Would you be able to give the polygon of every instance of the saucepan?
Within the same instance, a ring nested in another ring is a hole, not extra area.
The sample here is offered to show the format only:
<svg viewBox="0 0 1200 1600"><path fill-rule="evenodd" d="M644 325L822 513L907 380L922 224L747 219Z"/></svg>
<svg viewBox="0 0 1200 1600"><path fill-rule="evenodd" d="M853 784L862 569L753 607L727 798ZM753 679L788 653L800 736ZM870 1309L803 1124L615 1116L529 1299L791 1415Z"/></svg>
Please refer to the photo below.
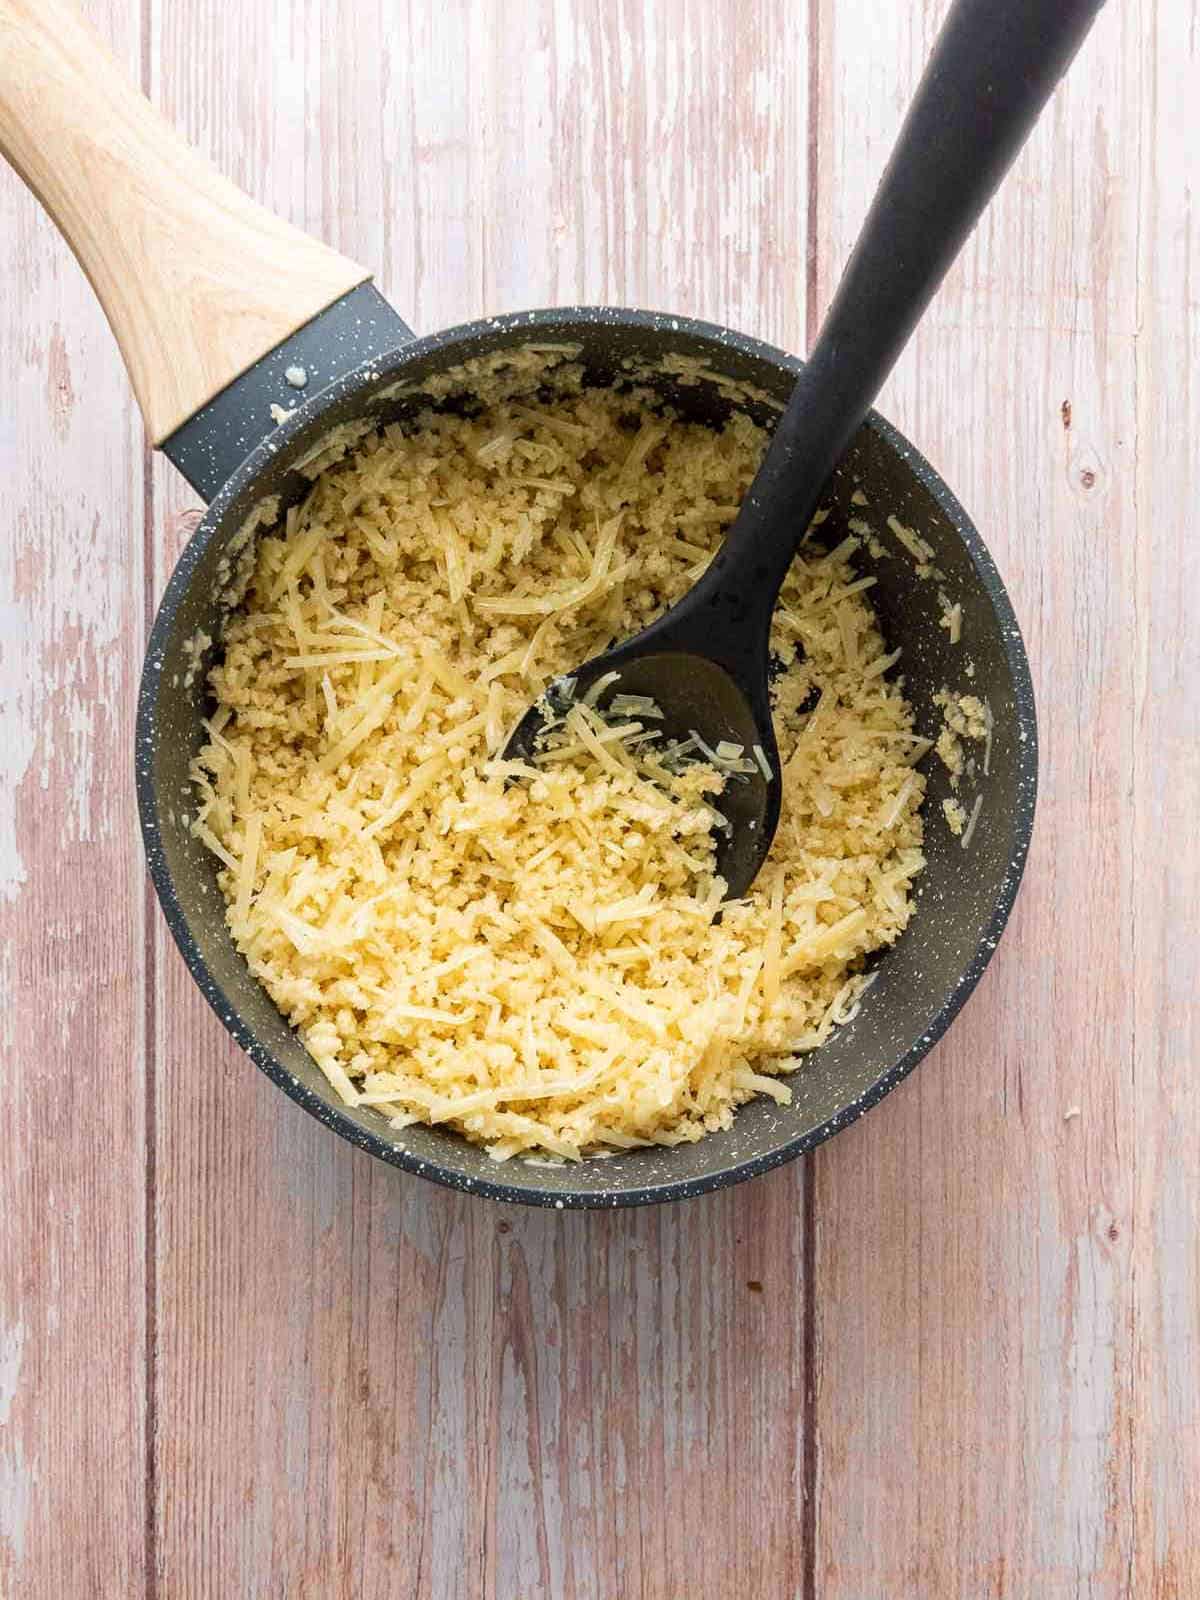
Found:
<svg viewBox="0 0 1200 1600"><path fill-rule="evenodd" d="M867 501L880 517L892 516L930 545L940 582L924 582L910 560L880 562L873 596L888 643L903 646L906 689L922 732L938 728L937 693L948 687L984 698L994 718L989 762L959 795L978 814L969 849L941 821L949 774L927 758L926 866L910 926L884 959L858 1013L791 1076L792 1104L760 1100L742 1107L731 1128L677 1148L638 1149L562 1168L495 1161L455 1134L417 1124L395 1132L369 1110L346 1108L234 947L211 855L189 830L189 764L203 741L207 669L221 640L222 598L249 519L275 496L284 509L310 487L296 468L336 425L369 417L384 422L410 416L430 378L534 344L575 345L588 382L605 385L636 368L682 416L717 425L738 405L770 427L801 366L794 357L737 332L687 318L640 310L579 307L504 315L418 338L371 284L369 272L257 207L181 141L122 75L91 31L61 0L0 0L0 147L36 192L69 241L106 309L152 438L209 504L170 580L149 641L137 714L136 785L149 870L171 932L200 989L238 1044L286 1094L347 1141L396 1166L471 1193L562 1208L628 1205L686 1197L752 1176L797 1156L853 1121L910 1073L949 1026L990 961L1015 899L1031 834L1038 762L1034 702L1026 655L1010 601L987 549L958 500L913 446L879 415L869 415L829 485L821 534L836 543ZM939 587L961 607L959 641L943 626Z"/></svg>

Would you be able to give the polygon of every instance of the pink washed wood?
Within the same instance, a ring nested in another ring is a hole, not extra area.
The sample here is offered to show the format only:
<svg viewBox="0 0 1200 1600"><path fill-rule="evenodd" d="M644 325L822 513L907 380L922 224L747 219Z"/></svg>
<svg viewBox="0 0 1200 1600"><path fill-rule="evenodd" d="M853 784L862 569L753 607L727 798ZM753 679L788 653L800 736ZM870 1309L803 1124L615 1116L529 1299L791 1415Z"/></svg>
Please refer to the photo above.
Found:
<svg viewBox="0 0 1200 1600"><path fill-rule="evenodd" d="M144 628L142 436L111 337L78 266L28 193L0 163L0 644L0 1074L6 1111L0 1171L0 1594L7 1600L142 1592L146 1521L144 1435L145 1191L144 888L132 789L132 724ZM135 73L139 62L139 19L120 3L93 6L94 18Z"/></svg>
<svg viewBox="0 0 1200 1600"><path fill-rule="evenodd" d="M1197 1339L1196 842L1189 822L1197 804L1195 547L1184 532L1195 501L1196 290L1190 279L1196 156L1183 131L1184 82L1195 67L1194 7L1108 7L1078 65L887 388L882 405L930 455L972 511L1011 587L1033 658L1042 731L1042 798L1026 885L1008 936L976 999L944 1045L880 1113L816 1157L817 1593L839 1600L878 1595L1186 1596L1200 1591L1196 1506ZM824 303L936 27L940 6L882 8L870 39L836 5L820 7L817 301Z"/></svg>
<svg viewBox="0 0 1200 1600"><path fill-rule="evenodd" d="M1139 122L1136 384L1136 641L1132 694L1133 848L1132 1049L1129 1068L1135 1104L1132 1295L1134 1334L1130 1482L1135 1511L1132 1581L1151 1600L1180 1600L1200 1590L1200 1078L1200 854L1196 826L1200 788L1200 550L1196 514L1200 501L1200 152L1192 108L1200 67L1200 10L1193 1L1143 11L1135 38L1142 89Z"/></svg>
<svg viewBox="0 0 1200 1600"><path fill-rule="evenodd" d="M5 718L0 763L5 1083L14 1086L0 1200L0 1595L589 1596L762 1595L1187 1597L1200 1590L1197 931L1197 430L1196 151L1188 110L1197 67L1195 0L1109 11L883 402L962 494L1002 565L1036 660L1045 762L1038 837L1013 927L976 1000L919 1075L814 1162L816 1266L806 1287L805 1183L799 1167L686 1208L632 1216L566 1218L472 1205L356 1158L281 1098L223 1038L151 912L149 960L129 773L133 700L147 594L161 589L195 504L161 465L153 470L145 570L140 439L108 335L70 258L10 175L0 173L0 357L15 386L0 419L2 663ZM526 304L594 298L678 307L800 347L808 244L815 307L825 304L943 7L838 7L635 5L266 4L229 13L195 0L153 0L97 13L160 103L251 192L380 270L380 283L418 328ZM806 1355L815 1377L815 1431L805 1396Z"/></svg>

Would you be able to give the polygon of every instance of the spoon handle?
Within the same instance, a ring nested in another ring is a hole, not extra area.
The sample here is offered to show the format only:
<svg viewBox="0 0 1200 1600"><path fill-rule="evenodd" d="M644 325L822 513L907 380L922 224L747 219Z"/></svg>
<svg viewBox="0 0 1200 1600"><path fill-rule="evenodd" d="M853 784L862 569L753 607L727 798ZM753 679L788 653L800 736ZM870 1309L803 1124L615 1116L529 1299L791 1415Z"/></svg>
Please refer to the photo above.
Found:
<svg viewBox="0 0 1200 1600"><path fill-rule="evenodd" d="M1104 0L954 0L830 308L724 549L722 584L754 593L768 614L827 479L853 436L932 296L1027 136L1098 12Z"/></svg>

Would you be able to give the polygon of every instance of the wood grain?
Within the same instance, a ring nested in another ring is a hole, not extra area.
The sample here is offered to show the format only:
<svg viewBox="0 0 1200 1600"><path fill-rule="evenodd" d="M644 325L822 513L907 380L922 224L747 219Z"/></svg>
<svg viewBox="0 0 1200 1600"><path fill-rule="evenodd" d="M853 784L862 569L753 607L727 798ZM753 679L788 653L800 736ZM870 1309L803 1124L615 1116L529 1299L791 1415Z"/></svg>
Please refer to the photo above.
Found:
<svg viewBox="0 0 1200 1600"><path fill-rule="evenodd" d="M156 1506L161 1594L612 1600L693 1593L799 1595L804 1575L804 1214L799 1170L687 1207L638 1216L566 1218L469 1202L356 1157L291 1106L231 1047L161 933L158 942ZM758 0L749 17L724 3L698 29L690 5L582 6L309 6L277 0L234 15L197 2L154 8L152 94L237 183L359 259L380 264L379 283L417 328L432 328L503 308L588 299L671 304L797 344L804 311L806 82L803 40L783 0ZM165 581L193 504L164 467L155 472L156 587ZM753 39L787 37L794 52L752 73ZM760 245L753 225L768 206L778 230Z"/></svg>
<svg viewBox="0 0 1200 1600"><path fill-rule="evenodd" d="M1196 445L1176 407L1194 391L1196 306L1187 278L1186 170L1181 131L1159 123L1179 101L1154 90L1156 48L1182 90L1190 34L1186 8L1110 8L889 386L882 404L943 471L972 510L1011 587L1033 656L1042 731L1042 797L1026 885L1008 937L977 999L942 1047L882 1111L817 1155L818 1593L847 1600L878 1594L1093 1596L1189 1595L1200 1591L1200 1547L1185 1461L1196 1462L1195 1040L1195 848L1165 824L1197 801L1194 703L1180 716L1199 634L1174 597L1188 593L1182 525ZM832 4L820 10L820 298L825 299L942 7L890 8L869 40ZM1148 335L1148 256L1156 259L1154 332ZM1169 9L1171 43L1143 46Z"/></svg>
<svg viewBox="0 0 1200 1600"><path fill-rule="evenodd" d="M104 321L81 272L31 197L6 168L0 170L0 370L6 379L0 431L0 1069L6 1108L0 1170L0 1594L7 1600L142 1594L145 1550L144 1360L145 1078L143 933L145 901L130 776L136 668L144 632L142 436ZM116 2L95 9L120 58L136 65L140 43L136 18Z"/></svg>
<svg viewBox="0 0 1200 1600"><path fill-rule="evenodd" d="M1147 8L1138 34L1140 78L1136 367L1137 519L1134 555L1136 643L1131 703L1133 949L1129 1072L1135 1105L1131 1307L1134 1336L1129 1479L1135 1514L1130 1589L1149 1600L1183 1600L1200 1590L1200 1077L1200 859L1195 826L1200 794L1200 627L1195 599L1200 590L1197 508L1200 503L1200 150L1189 109L1200 73L1200 6L1191 3Z"/></svg>
<svg viewBox="0 0 1200 1600"><path fill-rule="evenodd" d="M111 323L151 438L158 444L263 355L371 274L251 201L190 148L146 101L69 0L0 0L0 150L25 178L74 249Z"/></svg>

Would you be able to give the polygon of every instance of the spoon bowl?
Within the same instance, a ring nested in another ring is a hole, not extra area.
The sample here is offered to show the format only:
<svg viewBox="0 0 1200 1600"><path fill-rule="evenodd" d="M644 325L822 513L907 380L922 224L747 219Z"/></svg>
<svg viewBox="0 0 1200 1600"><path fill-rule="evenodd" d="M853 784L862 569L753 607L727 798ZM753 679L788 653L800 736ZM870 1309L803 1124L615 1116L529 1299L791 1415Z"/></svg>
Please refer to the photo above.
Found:
<svg viewBox="0 0 1200 1600"><path fill-rule="evenodd" d="M748 891L766 855L778 824L782 793L780 763L774 735L764 665L759 692L749 697L736 677L711 657L672 647L661 620L624 645L586 662L570 680L556 680L523 716L504 747L505 759L535 762L552 708L585 695L595 684L616 674L595 700L596 710L605 714L615 696L631 694L651 698L663 716L646 725L660 732L659 745L692 741L714 750L721 743L736 744L748 757L757 750L752 771L728 775L723 791L711 803L724 822L714 829L716 871L725 880L727 900L739 898Z"/></svg>

